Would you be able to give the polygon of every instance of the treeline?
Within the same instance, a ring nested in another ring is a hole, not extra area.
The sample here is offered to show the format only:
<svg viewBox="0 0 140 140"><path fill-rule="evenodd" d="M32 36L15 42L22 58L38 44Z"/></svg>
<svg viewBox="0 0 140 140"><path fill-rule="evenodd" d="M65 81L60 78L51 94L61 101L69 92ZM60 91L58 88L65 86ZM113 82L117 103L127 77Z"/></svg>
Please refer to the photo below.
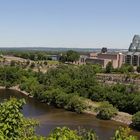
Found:
<svg viewBox="0 0 140 140"><path fill-rule="evenodd" d="M88 98L94 101L107 101L117 108L121 111L127 112L133 114L140 110L140 93L135 85L127 85L119 84L109 85L101 84L96 80L96 76L95 74L97 70L94 66L90 65L75 66L71 65L60 65L56 68L52 68L50 69L45 73L38 72L34 72L31 70L24 70L18 67L0 67L0 85L4 86L9 87L16 85L20 85L21 89L26 91L36 98L44 102L48 102L57 106L68 108L69 110L73 110L75 111L77 107L76 106L80 106L78 111L76 112L83 112L81 111L85 108L85 104L82 108L82 102L84 105L84 103L83 99L84 98ZM77 105L78 101L74 101L74 99L80 100L78 105ZM67 106L71 105L71 109ZM84 97L83 98L79 98L79 96ZM81 106L82 109L80 109Z"/></svg>
<svg viewBox="0 0 140 140"><path fill-rule="evenodd" d="M0 104L0 140L99 140L98 136L96 134L93 130L82 129L76 130L72 130L66 127L61 127L63 128L58 127L52 131L49 135L45 137L41 136L35 134L35 129L39 123L34 120L28 119L23 116L22 111L21 113L24 103L25 105L25 100L22 99L18 100L16 98L12 98L9 100L7 100L1 103ZM120 127L115 133L111 140L138 140L137 137L134 136L129 133L131 132L129 128L126 128Z"/></svg>
<svg viewBox="0 0 140 140"><path fill-rule="evenodd" d="M19 67L15 67L9 66L0 67L0 86L4 86L7 88L14 86L19 85L20 89L25 91L35 98L41 101L41 102L45 102L54 105L54 106L64 108L68 110L77 112L78 113L82 113L88 107L86 103L86 98L90 99L94 101L107 101L111 104L105 104L99 108L98 117L105 119L109 119L117 113L116 109L133 114L135 114L133 118L133 126L139 129L140 121L140 112L139 114L140 108L140 93L137 87L133 85L116 84L112 85L108 85L99 83L96 79L96 73L98 70L96 66L90 65L75 66L73 65L60 65L55 68L51 68L45 73L39 72L35 72L30 69L29 70L25 70Z"/></svg>
<svg viewBox="0 0 140 140"><path fill-rule="evenodd" d="M56 53L54 52L38 51L9 51L1 52L1 54L6 55L8 55L22 58L31 60L35 61L46 60L52 60L51 54L52 55L57 55L59 61L60 60L62 62L74 62L79 60L80 56L81 55L77 52L72 50L68 50L68 51L62 53L60 52L58 53L57 51Z"/></svg>
<svg viewBox="0 0 140 140"><path fill-rule="evenodd" d="M31 60L35 61L44 60L49 60L53 59L49 56L54 54L54 53L54 52L39 51L6 51L4 52L5 51L1 52L3 55L9 55L17 57L21 57L22 58ZM55 53L55 54L59 54L57 53Z"/></svg>

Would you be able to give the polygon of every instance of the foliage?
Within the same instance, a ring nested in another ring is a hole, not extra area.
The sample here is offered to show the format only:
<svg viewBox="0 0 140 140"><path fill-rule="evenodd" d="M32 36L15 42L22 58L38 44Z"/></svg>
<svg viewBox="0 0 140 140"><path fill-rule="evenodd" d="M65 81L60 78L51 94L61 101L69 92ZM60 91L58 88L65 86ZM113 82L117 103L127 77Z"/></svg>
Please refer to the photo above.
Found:
<svg viewBox="0 0 140 140"><path fill-rule="evenodd" d="M30 68L34 68L35 67L35 63L33 61L30 66Z"/></svg>
<svg viewBox="0 0 140 140"><path fill-rule="evenodd" d="M79 58L80 57L78 52L72 50L68 50L70 51L67 51L66 56L67 54L67 61L69 62L73 62L78 60Z"/></svg>
<svg viewBox="0 0 140 140"><path fill-rule="evenodd" d="M96 109L98 111L97 116L98 117L105 120L108 120L115 116L117 113L117 109L113 107L114 106L108 103L109 102L105 102L101 104L101 106Z"/></svg>
<svg viewBox="0 0 140 140"><path fill-rule="evenodd" d="M16 65L16 61L15 60L11 60L10 65L11 66L15 66Z"/></svg>
<svg viewBox="0 0 140 140"><path fill-rule="evenodd" d="M20 89L25 91L31 94L32 95L37 89L38 91L39 83L35 77L28 77L30 78L23 77L21 81L20 88Z"/></svg>
<svg viewBox="0 0 140 140"><path fill-rule="evenodd" d="M132 126L137 129L140 130L140 111L139 111L133 115L132 120Z"/></svg>
<svg viewBox="0 0 140 140"><path fill-rule="evenodd" d="M137 71L139 74L140 72L140 66L137 66L136 72Z"/></svg>
<svg viewBox="0 0 140 140"><path fill-rule="evenodd" d="M17 85L18 81L19 82L21 78L21 70L17 67L11 67L7 66L5 67L0 67L0 83L1 85L7 87L5 88L9 88L9 87Z"/></svg>
<svg viewBox="0 0 140 140"><path fill-rule="evenodd" d="M81 129L77 131L73 130L68 129L70 128L65 127L59 128L61 127L57 127L49 136L47 139L48 140L60 140L58 139L65 140L98 140L98 138L93 130Z"/></svg>
<svg viewBox="0 0 140 140"><path fill-rule="evenodd" d="M63 140L82 140L82 137L77 135L77 132L73 130L69 130L71 129L65 127L61 128L57 127L49 136L47 139L48 140L60 140L58 139Z"/></svg>
<svg viewBox="0 0 140 140"><path fill-rule="evenodd" d="M50 136L45 137L39 136L35 134L35 127L37 124L34 120L26 119L21 112L23 104L25 104L25 100L23 99L17 100L16 98L12 98L9 100L7 100L2 103L0 103L0 139L3 140L60 140L98 140L98 138L93 130L81 129L77 131L76 130L72 130L66 127L61 128L59 127L58 127L52 131L49 135ZM130 134L130 129L128 128L124 128L120 127L117 131L116 129L115 135L112 140L137 140L137 138L131 135Z"/></svg>
<svg viewBox="0 0 140 140"><path fill-rule="evenodd" d="M90 129L86 129L82 128L79 127L78 132L77 130L78 135L82 136L82 140L98 140L98 137L94 131L95 130Z"/></svg>
<svg viewBox="0 0 140 140"><path fill-rule="evenodd" d="M57 52L53 52L39 51L27 50L29 51L11 51L1 52L2 54L7 55L11 55L17 57L21 57L22 58L31 60L35 61L42 60L50 60L50 56L48 55L55 54L55 55L59 53Z"/></svg>
<svg viewBox="0 0 140 140"><path fill-rule="evenodd" d="M106 66L106 71L104 72L108 73L111 73L113 70L112 62L108 62L108 64Z"/></svg>
<svg viewBox="0 0 140 140"><path fill-rule="evenodd" d="M136 137L132 135L130 135L131 131L130 128L126 127L126 128L121 127L117 130L116 131L114 137L113 136L112 140L138 140L137 137Z"/></svg>
<svg viewBox="0 0 140 140"><path fill-rule="evenodd" d="M84 100L76 95L72 95L64 93L62 90L58 89L52 89L54 90L47 91L43 93L41 99L43 102L47 102L54 105L58 107L62 107L68 110L77 112L78 113L84 112L83 111L86 107Z"/></svg>
<svg viewBox="0 0 140 140"><path fill-rule="evenodd" d="M63 62L67 62L65 61L70 62L74 62L78 60L79 60L80 55L79 54L78 52L71 50L70 50L65 53L67 54L62 54L61 58L60 56L60 61Z"/></svg>
<svg viewBox="0 0 140 140"><path fill-rule="evenodd" d="M127 64L123 64L121 67L121 68L118 69L119 72L124 73L134 72L134 69L132 65Z"/></svg>
<svg viewBox="0 0 140 140"><path fill-rule="evenodd" d="M34 128L36 124L35 121L27 119L24 118L22 113L21 112L22 107L25 102L24 100L18 100L14 98L12 98L8 101L6 101L0 104L0 133L2 137L6 140L14 140L26 137L31 137L34 133Z"/></svg>
<svg viewBox="0 0 140 140"><path fill-rule="evenodd" d="M99 69L94 65L84 65L80 66L68 65L61 64L53 68L48 69L46 73L38 72L33 72L31 69L25 70L19 67L15 66L14 67L6 66L0 67L0 85L2 86L6 86L6 89L7 88L18 85L21 89L26 91L27 92L31 95L40 100L46 102L50 102L49 100L51 99L54 88L55 90L60 89L56 92L61 94L57 94L56 98L53 99L57 101L54 101L50 103L56 105L54 106L65 108L69 110L76 111L76 105L79 111L83 109L80 109L81 105L80 106L82 98L78 99L79 97L88 98L94 101L107 101L111 104L116 107L121 111L127 112L132 114L135 113L140 110L140 95L138 89L133 85L116 84L110 85L103 84L99 83L96 79L96 73L97 73ZM66 99L71 98L71 100L69 100L69 105ZM75 99L73 98L71 97L75 97ZM76 98L77 102L75 100ZM50 96L49 98L47 97ZM78 105L75 104L77 103Z"/></svg>
<svg viewBox="0 0 140 140"><path fill-rule="evenodd" d="M98 64L94 64L93 66L92 64L93 70L94 68L95 73L102 73L103 72L102 67L102 66Z"/></svg>

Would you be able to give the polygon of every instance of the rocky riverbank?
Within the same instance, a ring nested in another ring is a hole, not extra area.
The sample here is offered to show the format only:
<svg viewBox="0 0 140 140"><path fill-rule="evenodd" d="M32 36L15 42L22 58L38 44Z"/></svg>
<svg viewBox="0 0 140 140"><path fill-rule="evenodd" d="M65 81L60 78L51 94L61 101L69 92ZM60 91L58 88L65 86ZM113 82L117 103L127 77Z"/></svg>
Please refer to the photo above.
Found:
<svg viewBox="0 0 140 140"><path fill-rule="evenodd" d="M16 86L14 86L7 89L9 89L18 91L25 95L31 97L29 98L33 98L33 96L32 96L27 92L20 89L18 85ZM5 87L4 86L0 86L0 89L5 89Z"/></svg>
<svg viewBox="0 0 140 140"><path fill-rule="evenodd" d="M123 123L129 125L132 123L132 115L128 114L129 113L121 112L119 111L116 116L111 119L112 120ZM91 114L96 116L97 115L97 111L96 113L95 108L99 107L101 103L102 102L94 102L88 99L87 98L86 103L89 107L88 109L83 112L86 113Z"/></svg>

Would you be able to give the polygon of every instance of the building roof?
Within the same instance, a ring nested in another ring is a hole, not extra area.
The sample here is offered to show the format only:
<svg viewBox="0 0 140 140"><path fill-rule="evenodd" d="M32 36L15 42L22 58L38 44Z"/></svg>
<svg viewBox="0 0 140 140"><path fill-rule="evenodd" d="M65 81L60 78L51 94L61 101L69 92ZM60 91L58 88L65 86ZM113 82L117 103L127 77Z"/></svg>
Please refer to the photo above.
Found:
<svg viewBox="0 0 140 140"><path fill-rule="evenodd" d="M127 53L125 54L127 55L132 55L136 52L129 52Z"/></svg>
<svg viewBox="0 0 140 140"><path fill-rule="evenodd" d="M140 55L140 52L136 52L132 55Z"/></svg>

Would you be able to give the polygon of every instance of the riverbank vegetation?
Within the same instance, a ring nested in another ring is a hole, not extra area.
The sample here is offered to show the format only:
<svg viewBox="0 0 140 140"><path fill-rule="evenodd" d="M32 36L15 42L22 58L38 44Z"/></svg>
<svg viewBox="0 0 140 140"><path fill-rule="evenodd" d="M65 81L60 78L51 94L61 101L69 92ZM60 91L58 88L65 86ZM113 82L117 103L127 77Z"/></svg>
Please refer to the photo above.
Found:
<svg viewBox="0 0 140 140"><path fill-rule="evenodd" d="M43 102L54 105L58 107L64 108L68 110L75 111L78 113L82 112L88 107L85 100L88 99L99 102L107 101L115 107L120 111L123 111L132 114L137 113L140 109L140 104L139 106L140 98L140 94L139 90L132 85L117 84L109 85L104 84L97 81L96 76L97 69L92 65L85 65L79 66L62 64L54 68L50 68L46 73L39 72L35 72L30 69L26 70L22 68L15 66L6 66L0 67L0 85L8 88L19 84L20 89L25 91L35 98Z"/></svg>
<svg viewBox="0 0 140 140"><path fill-rule="evenodd" d="M99 140L97 136L93 130L80 129L78 130L72 130L66 127L61 127L63 128L58 127L52 131L49 135L45 137L39 136L35 134L35 126L36 128L38 124L36 121L29 119L25 118L21 112L24 104L25 104L25 101L22 99L19 100L15 98L11 98L10 100L7 100L1 103L0 104L0 140L60 140ZM114 140L138 140L137 137L131 135L130 133L130 129L128 128L124 128L120 127L117 131L116 129L115 135L111 138L109 139Z"/></svg>
<svg viewBox="0 0 140 140"><path fill-rule="evenodd" d="M112 106L114 105L107 103L109 102L104 102L100 105L102 106L97 107L96 109L98 113L97 112L97 117L105 120L109 120L110 119L116 115L117 115L118 110L114 107Z"/></svg>

